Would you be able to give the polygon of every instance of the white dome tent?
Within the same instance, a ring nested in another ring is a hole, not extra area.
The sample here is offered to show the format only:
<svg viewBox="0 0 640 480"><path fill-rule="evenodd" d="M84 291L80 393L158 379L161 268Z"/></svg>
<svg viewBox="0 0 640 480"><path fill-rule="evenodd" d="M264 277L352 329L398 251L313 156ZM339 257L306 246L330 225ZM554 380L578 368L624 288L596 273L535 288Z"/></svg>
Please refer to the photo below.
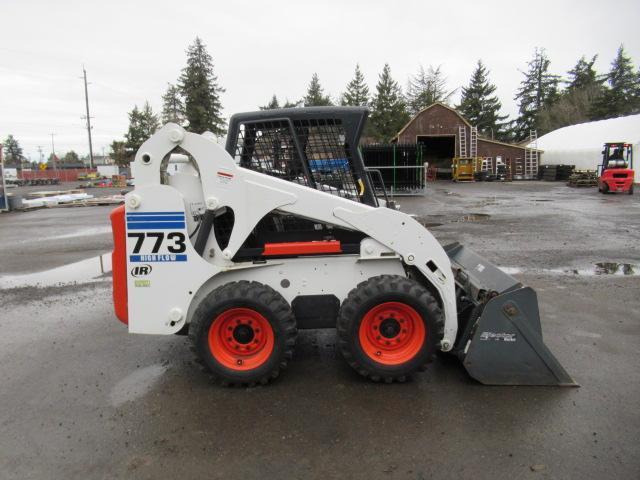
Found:
<svg viewBox="0 0 640 480"><path fill-rule="evenodd" d="M633 167L637 171L640 160L640 114L628 116L579 124L561 128L540 137L537 141L537 148L543 151L541 158L541 164L553 165L558 164L573 165L580 170L596 170L602 159L602 151L604 143L611 142L623 142L633 144ZM638 174L634 181L639 182Z"/></svg>

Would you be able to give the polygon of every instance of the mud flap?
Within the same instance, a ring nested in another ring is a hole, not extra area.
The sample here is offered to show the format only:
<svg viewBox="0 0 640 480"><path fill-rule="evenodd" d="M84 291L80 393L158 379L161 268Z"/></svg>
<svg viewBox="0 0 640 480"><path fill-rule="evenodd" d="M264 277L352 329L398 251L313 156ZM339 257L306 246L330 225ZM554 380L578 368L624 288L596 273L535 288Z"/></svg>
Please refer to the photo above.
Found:
<svg viewBox="0 0 640 480"><path fill-rule="evenodd" d="M469 374L481 383L489 385L533 385L578 386L543 342L537 297L533 289L524 286L514 278L503 272L470 249L459 244L454 244L444 247L451 260L461 298L474 308L466 308L465 318L459 318L459 331L455 351ZM481 311L480 315L472 314Z"/></svg>

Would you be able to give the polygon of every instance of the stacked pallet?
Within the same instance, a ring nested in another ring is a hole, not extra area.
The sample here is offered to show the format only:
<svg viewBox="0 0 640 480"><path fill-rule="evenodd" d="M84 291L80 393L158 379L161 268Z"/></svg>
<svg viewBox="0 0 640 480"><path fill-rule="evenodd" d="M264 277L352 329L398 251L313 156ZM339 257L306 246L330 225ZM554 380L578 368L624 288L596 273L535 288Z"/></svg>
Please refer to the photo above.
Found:
<svg viewBox="0 0 640 480"><path fill-rule="evenodd" d="M597 186L597 175L595 171L589 170L583 170L579 171L576 171L570 175L566 184L571 187L590 187Z"/></svg>
<svg viewBox="0 0 640 480"><path fill-rule="evenodd" d="M574 170L575 166L573 165L541 165L539 172L539 179L546 181L566 181L570 177Z"/></svg>

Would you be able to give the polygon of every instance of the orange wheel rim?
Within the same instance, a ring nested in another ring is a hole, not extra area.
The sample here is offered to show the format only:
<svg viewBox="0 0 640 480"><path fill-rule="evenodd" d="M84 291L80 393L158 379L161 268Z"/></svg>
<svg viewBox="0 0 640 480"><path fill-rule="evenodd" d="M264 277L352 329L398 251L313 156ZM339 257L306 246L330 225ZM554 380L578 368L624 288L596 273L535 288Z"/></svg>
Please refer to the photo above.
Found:
<svg viewBox="0 0 640 480"><path fill-rule="evenodd" d="M416 310L407 304L399 302L386 302L378 305L369 310L364 316L359 327L359 339L362 350L370 358L378 363L386 365L397 365L405 363L414 358L424 345L427 335L426 327L422 318Z"/></svg>
<svg viewBox="0 0 640 480"><path fill-rule="evenodd" d="M208 337L209 348L212 355L220 364L229 369L243 371L255 369L266 363L274 350L275 338L273 329L267 319L255 310L247 308L232 308L222 313L215 318L210 327Z"/></svg>

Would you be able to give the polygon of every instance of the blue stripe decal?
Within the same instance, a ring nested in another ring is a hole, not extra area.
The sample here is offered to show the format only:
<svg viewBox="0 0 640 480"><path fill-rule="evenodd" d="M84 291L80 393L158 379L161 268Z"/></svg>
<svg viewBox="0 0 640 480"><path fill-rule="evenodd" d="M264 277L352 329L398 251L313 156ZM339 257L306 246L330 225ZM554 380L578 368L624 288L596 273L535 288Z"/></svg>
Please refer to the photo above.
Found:
<svg viewBox="0 0 640 480"><path fill-rule="evenodd" d="M126 215L129 216L136 216L155 215L183 215L186 213L178 211L174 211L176 212L127 212Z"/></svg>
<svg viewBox="0 0 640 480"><path fill-rule="evenodd" d="M185 215L178 215L174 216L170 215L162 216L156 215L158 216L145 216L127 217L127 221L134 222L146 222L169 221L178 221L185 222Z"/></svg>
<svg viewBox="0 0 640 480"><path fill-rule="evenodd" d="M183 262L187 261L187 254L145 254L143 255L129 255L129 262L142 262L146 263L155 262Z"/></svg>
<svg viewBox="0 0 640 480"><path fill-rule="evenodd" d="M127 222L127 230L133 230L168 229L185 229L185 225L184 221L177 222Z"/></svg>

